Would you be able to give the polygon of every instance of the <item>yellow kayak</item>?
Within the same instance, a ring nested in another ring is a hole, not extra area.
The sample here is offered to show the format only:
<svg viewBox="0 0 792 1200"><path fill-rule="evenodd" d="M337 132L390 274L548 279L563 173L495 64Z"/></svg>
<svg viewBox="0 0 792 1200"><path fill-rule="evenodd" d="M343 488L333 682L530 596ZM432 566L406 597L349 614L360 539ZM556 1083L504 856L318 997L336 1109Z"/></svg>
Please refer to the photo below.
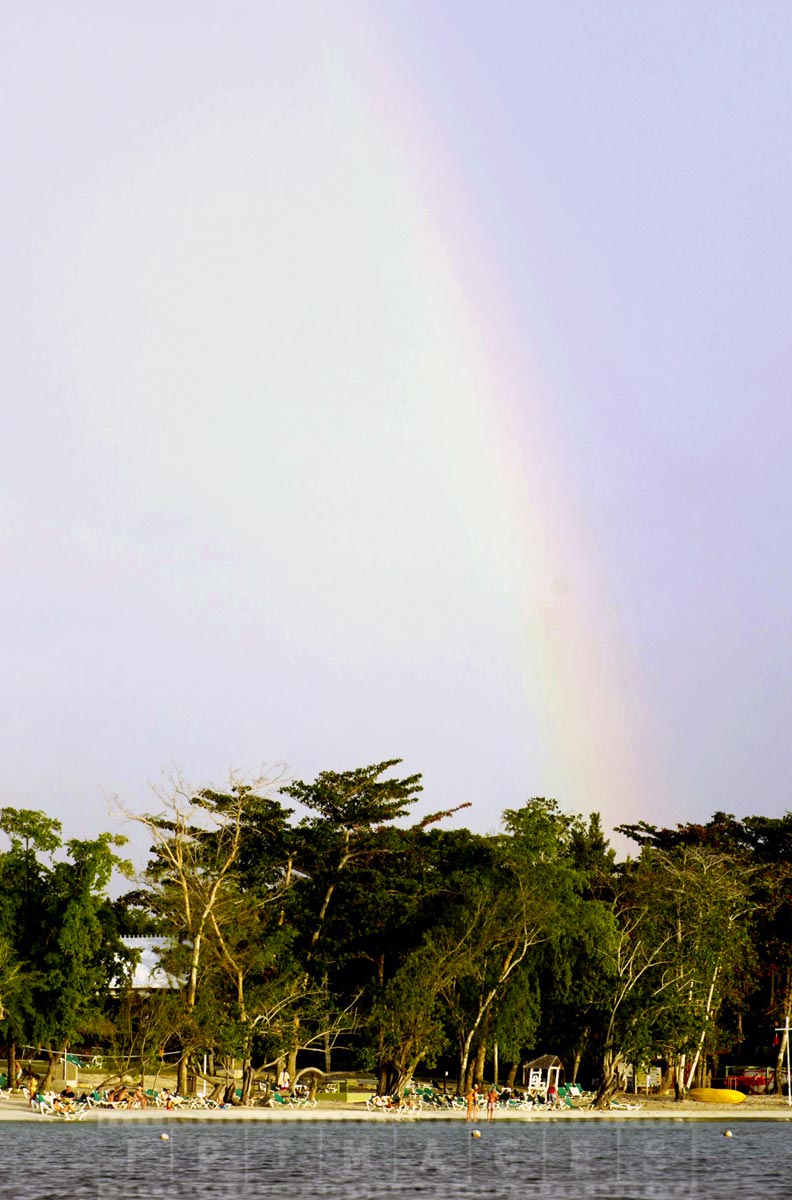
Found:
<svg viewBox="0 0 792 1200"><path fill-rule="evenodd" d="M744 1093L732 1089L709 1088L698 1088L690 1091L689 1095L691 1099L704 1103L740 1104L746 1099Z"/></svg>

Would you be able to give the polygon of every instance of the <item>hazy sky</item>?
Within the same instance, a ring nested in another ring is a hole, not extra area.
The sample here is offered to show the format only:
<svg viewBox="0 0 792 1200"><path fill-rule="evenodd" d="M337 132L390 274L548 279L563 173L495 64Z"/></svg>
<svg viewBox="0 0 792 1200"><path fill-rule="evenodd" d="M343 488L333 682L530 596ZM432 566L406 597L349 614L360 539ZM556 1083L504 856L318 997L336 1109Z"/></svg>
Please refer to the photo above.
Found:
<svg viewBox="0 0 792 1200"><path fill-rule="evenodd" d="M531 795L552 795L569 811L601 810L607 823L785 812L792 764L792 557L789 552L792 308L792 5L758 0L332 2L31 2L4 5L1 25L4 423L2 484L2 804L46 808L74 835L109 827L108 797L150 808L149 784L174 767L198 786L281 761L298 778L395 757L426 778L422 811L472 800L463 821L485 831Z"/></svg>

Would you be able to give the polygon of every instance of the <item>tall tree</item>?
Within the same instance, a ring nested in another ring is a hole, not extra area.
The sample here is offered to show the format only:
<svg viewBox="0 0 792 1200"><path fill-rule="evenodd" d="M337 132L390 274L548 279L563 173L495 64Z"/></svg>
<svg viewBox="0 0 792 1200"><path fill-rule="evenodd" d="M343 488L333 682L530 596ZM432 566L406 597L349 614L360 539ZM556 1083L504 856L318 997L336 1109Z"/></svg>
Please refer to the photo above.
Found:
<svg viewBox="0 0 792 1200"><path fill-rule="evenodd" d="M467 960L447 997L459 1037L459 1089L465 1091L471 1083L471 1051L477 1042L479 1047L478 1061L482 1064L486 1050L486 1031L531 951L552 941L558 942L564 930L575 926L581 904L582 878L569 860L568 848L571 821L561 813L555 801L535 798L520 809L504 812L504 834L480 840L477 864L467 863L454 876L458 893L454 910L462 927L472 919L477 933L468 946Z"/></svg>
<svg viewBox="0 0 792 1200"><path fill-rule="evenodd" d="M310 979L316 990L324 988L337 960L346 953L334 936L328 936L328 923L343 886L355 889L355 878L394 852L393 823L405 817L422 789L420 774L394 779L388 774L401 763L396 758L346 772L324 771L312 782L296 780L281 790L308 812L297 824L294 841L294 868L298 878L293 901L292 919L301 931L298 943L305 967L307 984ZM288 1066L293 1078L296 1072L298 1049L307 1039L298 1014L294 1015L288 1050ZM342 926L342 941L347 937L346 928Z"/></svg>
<svg viewBox="0 0 792 1200"><path fill-rule="evenodd" d="M233 913L232 921L238 916L234 908L235 876L243 846L243 823L251 810L269 803L265 793L271 782L263 778L248 784L233 777L227 790L220 791L209 788L194 791L176 779L170 791L158 795L163 807L158 813L135 816L152 838L151 858L142 880L145 889L136 897L150 909L169 942L163 961L178 989L182 1013L179 1035L181 1049L177 1069L177 1088L186 1092L188 1063L191 1053L205 1044L207 1034L199 1012L199 985L209 942L218 937L220 912ZM211 1014L215 1006L209 1003L206 1011Z"/></svg>
<svg viewBox="0 0 792 1200"><path fill-rule="evenodd" d="M106 890L114 870L129 871L129 865L115 853L126 839L106 833L90 840L71 839L62 848L59 822L36 811L5 809L0 812L0 826L10 840L10 849L0 857L0 918L13 974L9 1003L4 1007L9 1048L9 1067L12 1077L18 1038L42 1047L50 1062L45 1085L51 1079L58 1056L78 1037L107 1027L109 997L130 958L120 938L116 905L107 898ZM41 856L65 850L66 858L45 862Z"/></svg>

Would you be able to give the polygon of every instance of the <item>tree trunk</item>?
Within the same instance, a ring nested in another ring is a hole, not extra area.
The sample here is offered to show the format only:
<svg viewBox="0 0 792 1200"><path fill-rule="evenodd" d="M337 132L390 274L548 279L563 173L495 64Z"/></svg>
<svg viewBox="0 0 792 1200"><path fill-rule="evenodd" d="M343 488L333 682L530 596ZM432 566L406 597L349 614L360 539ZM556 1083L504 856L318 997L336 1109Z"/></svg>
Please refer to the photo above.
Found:
<svg viewBox="0 0 792 1200"><path fill-rule="evenodd" d="M718 963L714 970L707 997L705 1012L705 1021L701 1032L694 1059L685 1082L685 1091L689 1090L692 1079L695 1075L705 1042L708 1022L713 1009L713 1004L715 989L720 967Z"/></svg>
<svg viewBox="0 0 792 1200"><path fill-rule="evenodd" d="M511 1089L514 1087L515 1081L520 1064L518 1059L511 1062L506 1079L505 1086Z"/></svg>
<svg viewBox="0 0 792 1200"><path fill-rule="evenodd" d="M783 1094L783 1073L785 1069L785 1059L787 1047L787 1033L785 1027L781 1032L776 1062L774 1080L774 1093L779 1096ZM788 1081L788 1085L792 1085L792 1081Z"/></svg>
<svg viewBox="0 0 792 1200"><path fill-rule="evenodd" d="M482 1085L484 1076L487 1045L486 1039L483 1035L478 1046L473 1068L473 1079L474 1083L478 1088Z"/></svg>
<svg viewBox="0 0 792 1200"><path fill-rule="evenodd" d="M48 1061L47 1070L43 1080L40 1085L39 1090L42 1093L50 1090L55 1073L56 1057L52 1051L45 1051Z"/></svg>
<svg viewBox="0 0 792 1200"><path fill-rule="evenodd" d="M404 1091L406 1084L411 1080L418 1065L421 1060L421 1056L419 1055L395 1063L396 1073L396 1079L391 1094L401 1097Z"/></svg>
<svg viewBox="0 0 792 1200"><path fill-rule="evenodd" d="M381 1096L394 1095L397 1090L400 1071L397 1065L393 1060L387 1060L380 1064L378 1075L377 1094Z"/></svg>
<svg viewBox="0 0 792 1200"><path fill-rule="evenodd" d="M9 1088L13 1089L16 1084L17 1067L16 1052L16 1042L13 1038L9 1038L7 1050L7 1084Z"/></svg>
<svg viewBox="0 0 792 1200"><path fill-rule="evenodd" d="M332 1070L332 1051L331 1047L330 1036L327 1031L324 1035L324 1066L325 1074L330 1074Z"/></svg>
<svg viewBox="0 0 792 1200"><path fill-rule="evenodd" d="M673 1066L669 1060L664 1059L662 1063L662 1071L660 1083L658 1089L658 1094L663 1094L668 1092L673 1088L675 1079Z"/></svg>
<svg viewBox="0 0 792 1200"><path fill-rule="evenodd" d="M382 1083L382 1069L381 1065L384 1061L384 1029L381 1019L377 1025L377 1037L376 1062L380 1068L379 1073L377 1095L386 1095L386 1092L379 1090ZM381 996L384 989L385 965L385 959L384 954L380 954L376 962L377 970L377 981L378 991Z"/></svg>
<svg viewBox="0 0 792 1200"><path fill-rule="evenodd" d="M576 1084L581 1061L582 1059L582 1050L576 1050L574 1056L572 1073L570 1081L572 1084Z"/></svg>
<svg viewBox="0 0 792 1200"><path fill-rule="evenodd" d="M458 1094L465 1094L470 1090L471 1084L472 1069L470 1063L470 1055L471 1047L475 1031L475 1026L465 1036L460 1042L459 1066L457 1088Z"/></svg>
<svg viewBox="0 0 792 1200"><path fill-rule="evenodd" d="M785 1060L789 1027L792 1016L792 975L788 968L785 973L783 996L783 1021L784 1027L781 1031L775 1068L774 1081L774 1093L779 1096L783 1094L783 1073L785 1069ZM792 1080L788 1080L788 1086L792 1087Z"/></svg>
<svg viewBox="0 0 792 1200"><path fill-rule="evenodd" d="M185 1052L178 1061L177 1066L177 1070L176 1091L178 1095L185 1096L187 1093L187 1073L188 1057Z"/></svg>
<svg viewBox="0 0 792 1200"><path fill-rule="evenodd" d="M299 1018L295 1016L292 1026L292 1039L287 1055L287 1067L292 1084L296 1081L297 1073L297 1059L299 1044Z"/></svg>
<svg viewBox="0 0 792 1200"><path fill-rule="evenodd" d="M251 1100L251 1096L254 1079L254 1073L250 1058L243 1059L241 1105L249 1105Z"/></svg>
<svg viewBox="0 0 792 1200"><path fill-rule="evenodd" d="M610 1051L606 1051L603 1057L602 1068L602 1076L593 1107L597 1109L606 1109L610 1107L610 1102L620 1089L622 1062L621 1058Z"/></svg>

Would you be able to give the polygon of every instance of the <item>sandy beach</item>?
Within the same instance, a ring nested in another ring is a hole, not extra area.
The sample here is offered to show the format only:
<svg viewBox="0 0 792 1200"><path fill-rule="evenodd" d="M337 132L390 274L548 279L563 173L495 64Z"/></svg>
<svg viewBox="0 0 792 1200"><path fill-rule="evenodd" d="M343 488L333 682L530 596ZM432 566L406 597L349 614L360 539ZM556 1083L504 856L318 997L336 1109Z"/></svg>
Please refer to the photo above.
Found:
<svg viewBox="0 0 792 1200"><path fill-rule="evenodd" d="M323 1102L315 1108L294 1108L234 1107L213 1110L181 1108L170 1110L151 1106L146 1109L111 1109L96 1107L87 1111L82 1121L105 1122L145 1121L176 1122L272 1121L277 1122L371 1122L391 1124L404 1122L465 1121L465 1112L428 1109L395 1113L371 1112L362 1104L338 1102ZM522 1122L655 1120L718 1121L726 1125L747 1120L792 1121L792 1108L785 1098L750 1096L740 1105L707 1104L689 1100L677 1104L671 1097L629 1098L628 1103L640 1103L641 1107L625 1108L597 1111L585 1108L565 1109L551 1112L512 1110L496 1112L495 1122ZM42 1116L29 1108L26 1098L13 1096L0 1101L0 1121L28 1121L64 1123L62 1117ZM477 1124L486 1124L486 1113L481 1110Z"/></svg>

